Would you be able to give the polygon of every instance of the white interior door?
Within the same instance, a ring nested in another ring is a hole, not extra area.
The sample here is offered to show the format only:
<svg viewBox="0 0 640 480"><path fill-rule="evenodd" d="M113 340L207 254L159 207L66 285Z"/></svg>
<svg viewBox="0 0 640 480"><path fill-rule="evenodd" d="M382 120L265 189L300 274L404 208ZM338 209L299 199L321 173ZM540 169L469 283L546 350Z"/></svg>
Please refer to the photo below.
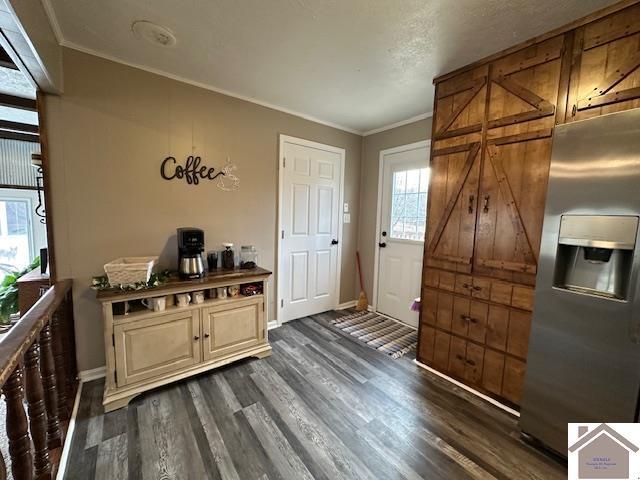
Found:
<svg viewBox="0 0 640 480"><path fill-rule="evenodd" d="M281 144L281 225L279 290L280 302L278 315L281 322L319 313L336 308L339 294L339 240L342 165L344 156L344 150L287 137Z"/></svg>
<svg viewBox="0 0 640 480"><path fill-rule="evenodd" d="M425 142L381 152L382 173L379 227L378 254L377 311L413 326L418 326L418 313L410 310L411 301L420 295L423 249L426 221L426 209L429 178L428 157L428 148Z"/></svg>

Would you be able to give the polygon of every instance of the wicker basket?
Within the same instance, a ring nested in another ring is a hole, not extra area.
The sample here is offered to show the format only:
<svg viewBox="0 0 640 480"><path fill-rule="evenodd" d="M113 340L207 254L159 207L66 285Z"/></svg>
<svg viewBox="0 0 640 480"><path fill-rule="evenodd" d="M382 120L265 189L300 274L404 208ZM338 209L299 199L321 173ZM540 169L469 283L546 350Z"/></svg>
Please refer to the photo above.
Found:
<svg viewBox="0 0 640 480"><path fill-rule="evenodd" d="M154 267L158 259L158 256L149 256L145 257L125 257L114 260L104 265L104 269L111 286L116 287L122 285L133 285L140 282L148 282Z"/></svg>

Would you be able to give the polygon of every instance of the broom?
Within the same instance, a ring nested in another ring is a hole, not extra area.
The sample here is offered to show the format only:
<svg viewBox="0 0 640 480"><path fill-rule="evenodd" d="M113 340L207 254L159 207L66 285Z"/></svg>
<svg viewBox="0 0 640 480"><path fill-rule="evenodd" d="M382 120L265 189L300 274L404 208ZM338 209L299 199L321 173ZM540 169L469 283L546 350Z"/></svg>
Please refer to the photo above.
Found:
<svg viewBox="0 0 640 480"><path fill-rule="evenodd" d="M356 311L363 311L368 309L368 300L365 292L363 286L363 281L361 268L360 261L359 253L357 250L356 255L357 270L359 274L360 288L361 288L356 306Z"/></svg>

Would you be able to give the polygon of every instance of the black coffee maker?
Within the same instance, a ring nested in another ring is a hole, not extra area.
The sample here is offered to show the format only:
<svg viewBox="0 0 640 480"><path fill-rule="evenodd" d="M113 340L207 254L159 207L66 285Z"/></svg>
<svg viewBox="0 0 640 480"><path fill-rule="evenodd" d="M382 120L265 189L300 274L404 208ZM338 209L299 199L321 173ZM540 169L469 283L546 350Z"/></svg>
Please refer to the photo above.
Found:
<svg viewBox="0 0 640 480"><path fill-rule="evenodd" d="M205 273L204 264L202 258L202 253L204 250L204 234L203 230L195 228L188 228L185 227L177 229L177 233L179 260L179 267L178 267L180 278L185 279L195 279L202 278Z"/></svg>

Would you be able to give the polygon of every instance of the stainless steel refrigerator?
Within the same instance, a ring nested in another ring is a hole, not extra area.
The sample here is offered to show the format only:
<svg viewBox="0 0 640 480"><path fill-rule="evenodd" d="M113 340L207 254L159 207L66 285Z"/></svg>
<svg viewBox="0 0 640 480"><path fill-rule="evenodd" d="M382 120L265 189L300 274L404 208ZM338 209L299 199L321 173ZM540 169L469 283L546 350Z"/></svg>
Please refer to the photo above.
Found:
<svg viewBox="0 0 640 480"><path fill-rule="evenodd" d="M640 108L555 127L548 191L536 285L535 302L520 420L521 429L563 455L567 454L567 422L635 422L638 418L638 402L640 387L640 295L639 275L640 263L640 242L638 238L638 221L640 214Z"/></svg>

